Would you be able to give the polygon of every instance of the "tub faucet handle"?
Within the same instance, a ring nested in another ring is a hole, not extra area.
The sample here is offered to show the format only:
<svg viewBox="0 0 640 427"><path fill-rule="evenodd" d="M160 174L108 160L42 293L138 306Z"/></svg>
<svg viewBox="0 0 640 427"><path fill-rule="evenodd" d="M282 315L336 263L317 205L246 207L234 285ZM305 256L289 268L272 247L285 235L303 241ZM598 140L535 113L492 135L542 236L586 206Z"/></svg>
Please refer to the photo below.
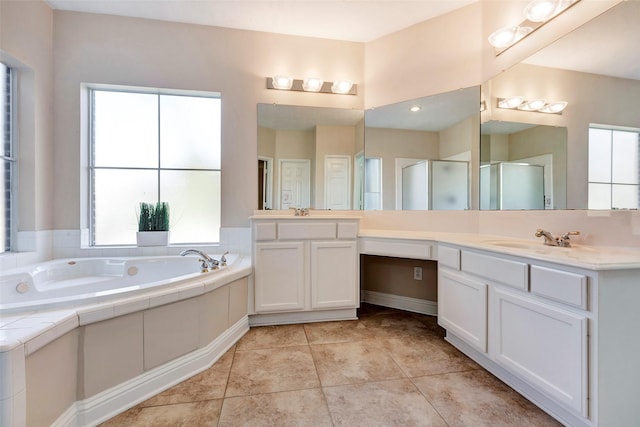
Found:
<svg viewBox="0 0 640 427"><path fill-rule="evenodd" d="M227 262L226 255L229 254L229 251L225 251L222 255L220 261L221 266L226 266L227 264Z"/></svg>

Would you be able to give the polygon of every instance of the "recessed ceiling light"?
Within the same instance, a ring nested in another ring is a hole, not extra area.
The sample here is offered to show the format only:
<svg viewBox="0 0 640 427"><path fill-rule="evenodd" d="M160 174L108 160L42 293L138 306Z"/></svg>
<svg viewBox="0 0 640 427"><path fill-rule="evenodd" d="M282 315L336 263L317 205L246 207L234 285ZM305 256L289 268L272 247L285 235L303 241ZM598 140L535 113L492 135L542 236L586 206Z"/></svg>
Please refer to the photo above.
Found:
<svg viewBox="0 0 640 427"><path fill-rule="evenodd" d="M410 108L411 113L412 112L416 112L421 110L421 107L419 106L414 106Z"/></svg>

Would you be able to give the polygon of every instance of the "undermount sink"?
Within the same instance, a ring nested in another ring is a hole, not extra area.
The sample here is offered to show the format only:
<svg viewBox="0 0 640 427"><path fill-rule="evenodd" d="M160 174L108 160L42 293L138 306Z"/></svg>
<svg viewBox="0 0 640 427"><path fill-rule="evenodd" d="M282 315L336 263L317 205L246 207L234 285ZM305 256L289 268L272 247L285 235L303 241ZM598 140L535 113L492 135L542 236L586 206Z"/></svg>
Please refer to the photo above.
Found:
<svg viewBox="0 0 640 427"><path fill-rule="evenodd" d="M541 249L545 249L545 246L542 244L522 242L512 241L508 241L495 240L491 241L487 241L486 243L497 246L508 248L525 249L536 250Z"/></svg>
<svg viewBox="0 0 640 427"><path fill-rule="evenodd" d="M487 240L483 243L490 245L505 248L517 249L531 251L541 254L563 255L572 258L583 258L587 253L591 254L597 251L594 248L581 245L566 247L553 246L545 245L541 242L531 242L512 240Z"/></svg>

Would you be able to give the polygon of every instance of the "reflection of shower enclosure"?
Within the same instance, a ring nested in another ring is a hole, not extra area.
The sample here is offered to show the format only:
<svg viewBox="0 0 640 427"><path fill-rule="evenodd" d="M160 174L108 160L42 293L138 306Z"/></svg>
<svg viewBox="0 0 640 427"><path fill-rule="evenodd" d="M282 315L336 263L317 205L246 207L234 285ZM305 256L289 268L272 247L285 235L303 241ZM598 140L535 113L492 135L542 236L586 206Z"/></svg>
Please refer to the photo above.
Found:
<svg viewBox="0 0 640 427"><path fill-rule="evenodd" d="M458 161L425 160L402 168L402 210L461 210L468 209L469 191L468 162Z"/></svg>
<svg viewBox="0 0 640 427"><path fill-rule="evenodd" d="M480 166L480 209L485 210L512 210L535 209L545 209L544 196L544 166L521 163L512 163L502 162Z"/></svg>

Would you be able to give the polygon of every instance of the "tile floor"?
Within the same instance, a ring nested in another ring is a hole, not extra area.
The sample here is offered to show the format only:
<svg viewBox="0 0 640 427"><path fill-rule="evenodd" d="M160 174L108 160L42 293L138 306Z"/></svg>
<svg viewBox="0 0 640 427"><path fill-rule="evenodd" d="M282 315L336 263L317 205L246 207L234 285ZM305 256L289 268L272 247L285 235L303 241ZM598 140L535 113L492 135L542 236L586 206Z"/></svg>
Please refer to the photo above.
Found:
<svg viewBox="0 0 640 427"><path fill-rule="evenodd" d="M436 323L436 318L365 304L359 312L359 320L253 328L211 368L163 392L102 424L106 427L124 426L412 426L560 426L557 422L443 340L444 332Z"/></svg>

